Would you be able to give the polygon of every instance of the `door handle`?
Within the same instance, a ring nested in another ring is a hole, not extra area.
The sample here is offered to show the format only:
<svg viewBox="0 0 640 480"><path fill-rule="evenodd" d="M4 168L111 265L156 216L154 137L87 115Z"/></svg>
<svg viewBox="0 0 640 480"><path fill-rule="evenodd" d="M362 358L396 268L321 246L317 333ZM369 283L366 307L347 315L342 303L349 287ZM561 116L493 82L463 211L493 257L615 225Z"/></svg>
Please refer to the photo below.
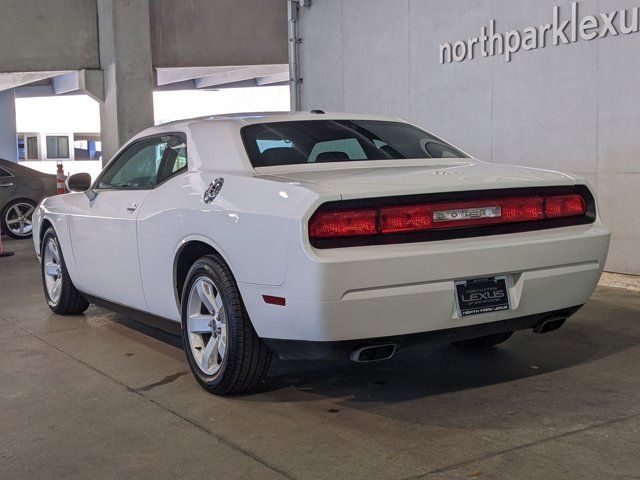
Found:
<svg viewBox="0 0 640 480"><path fill-rule="evenodd" d="M137 203L131 203L125 208L130 212L134 212L137 208Z"/></svg>
<svg viewBox="0 0 640 480"><path fill-rule="evenodd" d="M1 185L0 183L0 187L5 188L11 187L14 186L14 183L2 183Z"/></svg>

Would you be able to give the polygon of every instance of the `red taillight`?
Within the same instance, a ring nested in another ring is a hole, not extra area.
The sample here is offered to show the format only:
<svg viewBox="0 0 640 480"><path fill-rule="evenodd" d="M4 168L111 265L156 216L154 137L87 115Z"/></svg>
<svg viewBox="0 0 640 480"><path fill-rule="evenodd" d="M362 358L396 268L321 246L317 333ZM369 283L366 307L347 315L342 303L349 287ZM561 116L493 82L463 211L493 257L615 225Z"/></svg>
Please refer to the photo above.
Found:
<svg viewBox="0 0 640 480"><path fill-rule="evenodd" d="M541 195L458 201L403 205L386 207L318 212L312 217L309 226L310 237L319 239L340 237L425 231L524 222L584 215L586 211L586 203L580 194L568 194L566 195Z"/></svg>
<svg viewBox="0 0 640 480"><path fill-rule="evenodd" d="M327 238L347 236L369 235L377 233L377 221L378 211L375 209L364 209L360 210L349 210L329 212L318 212L312 219L309 226L310 232L310 236L316 238Z"/></svg>
<svg viewBox="0 0 640 480"><path fill-rule="evenodd" d="M567 217L586 214L586 205L582 196L578 194L571 194L569 195L564 195L548 197L545 200L545 214L547 218L556 218Z"/></svg>

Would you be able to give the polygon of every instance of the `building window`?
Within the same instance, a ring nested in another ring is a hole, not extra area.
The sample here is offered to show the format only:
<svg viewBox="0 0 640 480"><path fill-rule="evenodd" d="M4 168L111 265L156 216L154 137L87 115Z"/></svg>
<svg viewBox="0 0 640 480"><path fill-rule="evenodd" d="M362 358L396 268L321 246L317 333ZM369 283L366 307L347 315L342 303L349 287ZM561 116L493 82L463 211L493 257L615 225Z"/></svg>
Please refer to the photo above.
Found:
<svg viewBox="0 0 640 480"><path fill-rule="evenodd" d="M46 136L47 158L52 159L64 159L69 158L69 142L67 136Z"/></svg>
<svg viewBox="0 0 640 480"><path fill-rule="evenodd" d="M27 159L30 160L36 160L39 158L38 153L38 144L37 137L33 136L31 137L27 137Z"/></svg>

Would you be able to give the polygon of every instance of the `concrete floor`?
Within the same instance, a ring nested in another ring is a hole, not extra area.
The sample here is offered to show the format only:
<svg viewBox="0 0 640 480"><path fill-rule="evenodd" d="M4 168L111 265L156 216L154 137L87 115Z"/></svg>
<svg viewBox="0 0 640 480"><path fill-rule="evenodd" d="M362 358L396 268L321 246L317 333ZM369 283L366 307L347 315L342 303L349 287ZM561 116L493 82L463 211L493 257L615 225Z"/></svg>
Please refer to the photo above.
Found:
<svg viewBox="0 0 640 480"><path fill-rule="evenodd" d="M276 362L266 385L259 393L235 398L218 398L201 390L192 378L176 339L144 329L123 317L91 306L86 315L65 318L52 315L44 302L37 262L30 242L5 241L5 247L18 255L0 259L0 479L85 478L332 479L486 478L491 479L586 479L640 478L640 293L601 287L590 302L560 331L541 336L522 331L502 347L478 355L447 346L407 352L388 362L375 364Z"/></svg>

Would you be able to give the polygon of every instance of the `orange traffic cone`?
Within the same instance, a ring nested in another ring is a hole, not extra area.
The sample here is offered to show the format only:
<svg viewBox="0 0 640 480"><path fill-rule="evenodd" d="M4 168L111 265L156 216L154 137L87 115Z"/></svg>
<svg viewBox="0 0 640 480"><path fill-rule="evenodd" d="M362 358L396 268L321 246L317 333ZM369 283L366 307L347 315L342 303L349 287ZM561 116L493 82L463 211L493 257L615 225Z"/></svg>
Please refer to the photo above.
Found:
<svg viewBox="0 0 640 480"><path fill-rule="evenodd" d="M3 250L2 243L2 237L0 232L0 258L3 257L13 256L15 252L11 252Z"/></svg>
<svg viewBox="0 0 640 480"><path fill-rule="evenodd" d="M58 162L57 164L56 179L56 184L57 188L56 190L56 194L62 194L66 193L65 190L65 179L62 162Z"/></svg>

